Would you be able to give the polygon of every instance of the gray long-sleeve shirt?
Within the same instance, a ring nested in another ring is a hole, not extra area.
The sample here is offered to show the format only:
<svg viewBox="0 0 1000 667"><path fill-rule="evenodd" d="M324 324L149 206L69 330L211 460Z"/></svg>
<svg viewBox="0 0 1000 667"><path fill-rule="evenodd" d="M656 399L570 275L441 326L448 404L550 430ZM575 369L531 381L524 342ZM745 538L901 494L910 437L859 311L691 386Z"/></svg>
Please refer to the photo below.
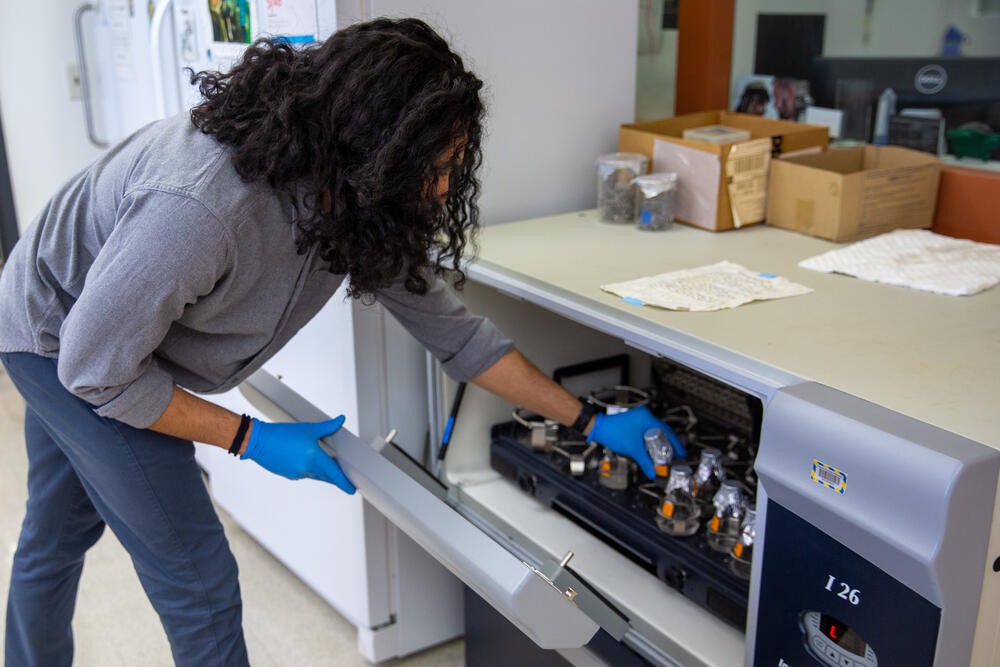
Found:
<svg viewBox="0 0 1000 667"><path fill-rule="evenodd" d="M58 359L59 378L70 391L94 406L98 414L145 429L165 411L175 383L198 393L228 391L260 367L324 306L346 276L332 274L314 249L301 256L296 252L292 205L285 196L262 183L244 183L234 171L227 148L194 128L185 114L146 126L79 174L57 193L19 241L0 277L0 352L30 352ZM407 292L400 281L377 294L377 300L441 361L448 374L463 381L487 369L513 347L488 320L470 314L442 281L427 275L431 290L421 297Z"/></svg>

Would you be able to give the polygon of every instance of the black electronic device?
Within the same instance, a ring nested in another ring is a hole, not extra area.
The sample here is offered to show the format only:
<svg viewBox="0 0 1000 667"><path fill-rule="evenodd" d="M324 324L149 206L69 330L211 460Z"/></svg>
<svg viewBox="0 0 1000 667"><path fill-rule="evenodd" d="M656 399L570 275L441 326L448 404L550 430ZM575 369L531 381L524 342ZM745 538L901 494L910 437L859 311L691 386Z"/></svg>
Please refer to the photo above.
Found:
<svg viewBox="0 0 1000 667"><path fill-rule="evenodd" d="M870 81L870 107L874 112L878 96L886 89L891 88L896 95L896 108L938 109L947 131L971 122L985 123L995 132L1000 131L1000 58L971 57L856 58L820 57L813 59L809 81L814 104L821 107L837 107L837 81Z"/></svg>

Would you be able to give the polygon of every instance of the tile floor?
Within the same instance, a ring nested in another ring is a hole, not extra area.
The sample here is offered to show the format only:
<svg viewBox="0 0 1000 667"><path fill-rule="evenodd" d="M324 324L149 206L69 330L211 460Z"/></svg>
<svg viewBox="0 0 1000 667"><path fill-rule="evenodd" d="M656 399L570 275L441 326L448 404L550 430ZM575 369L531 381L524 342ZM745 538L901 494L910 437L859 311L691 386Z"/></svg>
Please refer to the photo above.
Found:
<svg viewBox="0 0 1000 667"><path fill-rule="evenodd" d="M355 629L270 555L220 510L230 542L240 567L244 609L244 626L251 662L257 667L361 667L369 664L357 651ZM109 530L87 556L74 619L76 646L75 666L84 667L166 667L172 664L168 645L158 619L144 594L127 555ZM2 645L10 567L24 510L26 463L22 432L23 404L0 365L0 641ZM383 665L415 667L456 667L464 665L464 643L459 640Z"/></svg>

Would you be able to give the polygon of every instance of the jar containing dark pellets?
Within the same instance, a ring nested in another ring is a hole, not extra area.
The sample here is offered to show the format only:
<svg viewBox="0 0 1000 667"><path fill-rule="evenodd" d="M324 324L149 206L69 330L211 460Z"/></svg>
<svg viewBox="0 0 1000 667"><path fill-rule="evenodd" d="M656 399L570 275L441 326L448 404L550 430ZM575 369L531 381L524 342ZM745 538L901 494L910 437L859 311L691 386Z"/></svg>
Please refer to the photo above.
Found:
<svg viewBox="0 0 1000 667"><path fill-rule="evenodd" d="M633 223L635 219L633 179L645 173L649 160L643 154L619 152L600 156L597 161L598 183L598 207L601 221L617 223Z"/></svg>
<svg viewBox="0 0 1000 667"><path fill-rule="evenodd" d="M642 175L633 179L634 191L634 215L638 229L646 231L657 231L669 228L673 223L677 208L678 178L676 173L669 172Z"/></svg>

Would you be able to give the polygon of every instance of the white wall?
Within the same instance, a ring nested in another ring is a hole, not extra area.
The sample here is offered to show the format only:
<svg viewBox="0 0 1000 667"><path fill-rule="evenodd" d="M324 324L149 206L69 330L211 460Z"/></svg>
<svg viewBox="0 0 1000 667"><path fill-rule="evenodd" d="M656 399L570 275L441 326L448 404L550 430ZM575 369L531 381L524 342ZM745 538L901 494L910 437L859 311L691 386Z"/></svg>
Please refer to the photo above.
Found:
<svg viewBox="0 0 1000 667"><path fill-rule="evenodd" d="M638 51L636 71L636 121L646 121L673 116L675 109L677 45L678 34L676 29L662 30L664 0L639 0L637 34Z"/></svg>
<svg viewBox="0 0 1000 667"><path fill-rule="evenodd" d="M86 138L81 101L70 101L65 66L75 61L72 27L73 11L81 4L80 0L48 0L33 2L2 0L0 4L0 105L19 227L23 230L40 210L54 191L76 172L100 153Z"/></svg>
<svg viewBox="0 0 1000 667"><path fill-rule="evenodd" d="M869 44L863 43L865 0L736 0L732 70L733 80L738 76L753 74L757 13L825 14L824 56L928 56L940 53L942 35L950 24L971 36L963 46L963 54L971 56L1000 56L1000 19L971 16L972 0L875 0Z"/></svg>
<svg viewBox="0 0 1000 667"><path fill-rule="evenodd" d="M974 0L945 0L944 21L946 25L953 24L966 34L969 39L962 45L962 54L969 56L1000 56L1000 15L984 16L973 15L970 11L970 7L974 5Z"/></svg>
<svg viewBox="0 0 1000 667"><path fill-rule="evenodd" d="M439 29L486 84L488 112L481 210L485 225L594 207L596 203L596 157L617 148L618 125L635 119L635 90L637 1L591 0L585 4L572 0L479 0L371 0L372 15L420 16ZM342 24L345 14L337 12Z"/></svg>

